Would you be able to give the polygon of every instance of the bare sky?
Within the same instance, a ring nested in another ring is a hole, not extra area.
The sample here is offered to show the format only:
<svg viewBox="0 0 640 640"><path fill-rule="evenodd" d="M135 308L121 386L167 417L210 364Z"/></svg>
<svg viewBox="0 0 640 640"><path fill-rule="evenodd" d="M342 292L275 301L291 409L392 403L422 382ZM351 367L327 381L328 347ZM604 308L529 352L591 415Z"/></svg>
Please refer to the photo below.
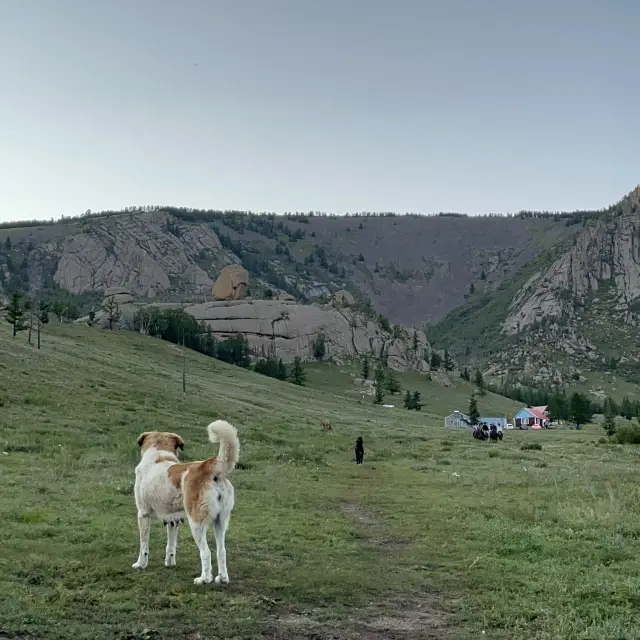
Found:
<svg viewBox="0 0 640 640"><path fill-rule="evenodd" d="M136 204L156 204L277 211L501 212L534 209L600 208L612 203L640 182L640 55L638 45L640 2L623 0L0 0L0 220L55 217Z"/></svg>

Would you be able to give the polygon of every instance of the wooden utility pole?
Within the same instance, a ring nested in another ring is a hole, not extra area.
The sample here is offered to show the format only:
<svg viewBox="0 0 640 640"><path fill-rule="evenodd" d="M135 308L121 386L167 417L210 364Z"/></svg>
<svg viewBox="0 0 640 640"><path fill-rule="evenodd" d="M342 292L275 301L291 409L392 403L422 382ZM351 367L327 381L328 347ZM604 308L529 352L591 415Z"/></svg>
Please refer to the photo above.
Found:
<svg viewBox="0 0 640 640"><path fill-rule="evenodd" d="M182 345L183 357L182 380L183 394L186 394L186 359L185 336L184 325L183 328Z"/></svg>

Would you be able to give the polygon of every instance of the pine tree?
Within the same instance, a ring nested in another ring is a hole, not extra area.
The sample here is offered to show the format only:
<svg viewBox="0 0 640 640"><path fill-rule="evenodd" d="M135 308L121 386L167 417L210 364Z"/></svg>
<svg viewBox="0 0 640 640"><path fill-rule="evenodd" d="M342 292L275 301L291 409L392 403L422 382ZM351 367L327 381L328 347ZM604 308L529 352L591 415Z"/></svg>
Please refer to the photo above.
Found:
<svg viewBox="0 0 640 640"><path fill-rule="evenodd" d="M615 418L615 413L613 404L608 397L604 404L604 418L603 427L606 434L610 440L617 430Z"/></svg>
<svg viewBox="0 0 640 640"><path fill-rule="evenodd" d="M478 409L477 402L475 395L475 393L472 393L469 403L469 410L468 412L471 423L473 425L477 424L480 416Z"/></svg>
<svg viewBox="0 0 640 640"><path fill-rule="evenodd" d="M392 394L401 392L401 388L400 384L397 379L391 371L386 374L385 379L384 386L387 391Z"/></svg>
<svg viewBox="0 0 640 640"><path fill-rule="evenodd" d="M416 390L413 394L412 399L413 409L419 411L422 409L421 396L420 392Z"/></svg>
<svg viewBox="0 0 640 640"><path fill-rule="evenodd" d="M362 361L362 369L361 373L364 380L368 379L370 372L370 366L369 359L368 355L365 354Z"/></svg>
<svg viewBox="0 0 640 640"><path fill-rule="evenodd" d="M286 381L288 377L288 374L287 369L281 358L278 362L277 377L279 380Z"/></svg>
<svg viewBox="0 0 640 640"><path fill-rule="evenodd" d="M15 337L18 332L24 330L26 327L24 323L24 313L19 294L13 294L6 317L7 322L13 326L13 337Z"/></svg>
<svg viewBox="0 0 640 640"><path fill-rule="evenodd" d="M619 410L619 415L620 415L628 420L631 420L634 414L633 406L627 395L623 399ZM614 413L618 413L618 411L614 411Z"/></svg>
<svg viewBox="0 0 640 640"><path fill-rule="evenodd" d="M305 386L306 376L305 372L300 359L297 355L294 360L292 373L291 374L291 379L292 383L301 386Z"/></svg>
<svg viewBox="0 0 640 640"><path fill-rule="evenodd" d="M38 305L36 314L37 318L37 348L40 349L41 347L41 326L49 323L49 305L46 301L41 299Z"/></svg>
<svg viewBox="0 0 640 640"><path fill-rule="evenodd" d="M484 380L482 372L477 368L474 377L474 381L478 389L479 394L482 398L486 393L485 389Z"/></svg>
<svg viewBox="0 0 640 640"><path fill-rule="evenodd" d="M384 391L385 375L384 370L380 365L376 370L375 374L374 383L375 390L374 403L377 404L382 404L384 397Z"/></svg>
<svg viewBox="0 0 640 640"><path fill-rule="evenodd" d="M405 395L404 402L404 406L407 410L411 410L413 407L413 398L411 392L407 390Z"/></svg>
<svg viewBox="0 0 640 640"><path fill-rule="evenodd" d="M24 310L29 312L29 319L27 324L28 332L28 344L31 344L32 332L33 328L34 310L34 305L32 300L26 299L24 306Z"/></svg>
<svg viewBox="0 0 640 640"><path fill-rule="evenodd" d="M444 367L446 371L452 371L454 367L454 363L452 358L448 350L449 349L445 349L444 356Z"/></svg>
<svg viewBox="0 0 640 640"><path fill-rule="evenodd" d="M554 422L568 419L569 413L568 400L564 391L556 391L550 398L548 404L548 411L549 419Z"/></svg>
<svg viewBox="0 0 640 640"><path fill-rule="evenodd" d="M571 418L575 423L578 429L583 425L589 422L592 417L592 410L589 398L577 392L571 397L569 414Z"/></svg>

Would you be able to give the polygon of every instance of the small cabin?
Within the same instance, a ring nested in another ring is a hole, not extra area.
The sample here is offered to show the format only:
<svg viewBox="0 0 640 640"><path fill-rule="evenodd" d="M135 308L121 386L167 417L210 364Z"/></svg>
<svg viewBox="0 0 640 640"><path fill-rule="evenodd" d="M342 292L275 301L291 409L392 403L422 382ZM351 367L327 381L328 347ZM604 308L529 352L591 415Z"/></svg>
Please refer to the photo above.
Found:
<svg viewBox="0 0 640 640"><path fill-rule="evenodd" d="M525 407L517 413L514 420L516 428L521 429L540 429L548 426L549 420L547 410L547 406L540 406L538 407Z"/></svg>
<svg viewBox="0 0 640 640"><path fill-rule="evenodd" d="M472 426L470 417L456 410L456 411L445 418L445 428L467 428Z"/></svg>

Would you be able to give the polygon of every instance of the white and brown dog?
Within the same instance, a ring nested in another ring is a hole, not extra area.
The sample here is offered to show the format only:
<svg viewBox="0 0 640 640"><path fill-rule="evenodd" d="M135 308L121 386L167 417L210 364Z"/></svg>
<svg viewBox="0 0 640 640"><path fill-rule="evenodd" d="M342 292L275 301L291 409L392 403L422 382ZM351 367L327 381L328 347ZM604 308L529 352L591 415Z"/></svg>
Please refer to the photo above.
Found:
<svg viewBox="0 0 640 640"><path fill-rule="evenodd" d="M178 434L163 432L145 432L139 436L138 443L141 448L141 459L136 468L135 492L140 540L139 558L132 568L145 569L148 563L149 539L151 519L161 520L167 528L167 541L165 566L172 567L176 565L176 554L178 527L186 518L189 523L192 535L199 549L201 562L201 575L194 579L195 585L213 582L210 551L207 541L208 526L213 523L216 542L218 572L215 583L229 583L226 562L225 537L234 503L234 489L227 476L234 468L238 460L239 446L236 429L225 420L217 420L206 427L211 443L220 442L218 456L203 461L180 463L177 450L184 448L184 441Z"/></svg>

